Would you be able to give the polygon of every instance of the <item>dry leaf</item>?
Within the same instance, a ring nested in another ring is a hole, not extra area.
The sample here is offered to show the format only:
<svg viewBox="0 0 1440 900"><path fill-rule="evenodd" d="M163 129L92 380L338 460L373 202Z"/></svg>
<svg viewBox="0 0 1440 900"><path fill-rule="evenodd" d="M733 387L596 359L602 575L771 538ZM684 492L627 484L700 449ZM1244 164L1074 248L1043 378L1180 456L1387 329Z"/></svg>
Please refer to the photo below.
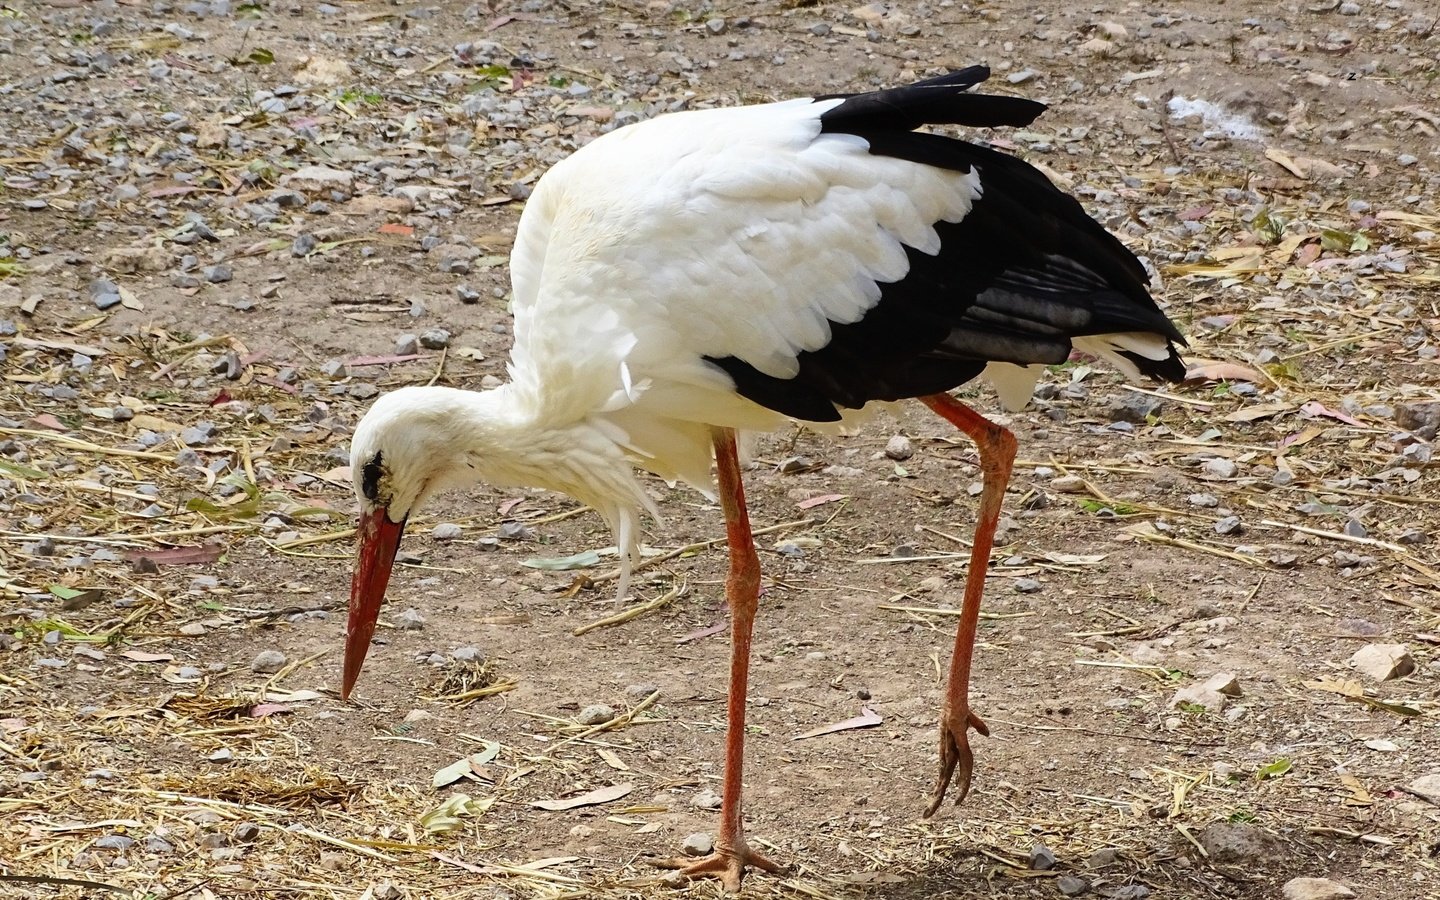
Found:
<svg viewBox="0 0 1440 900"><path fill-rule="evenodd" d="M123 658L138 662L169 662L174 661L174 656L164 653L154 653L136 650L127 650L120 654Z"/></svg>
<svg viewBox="0 0 1440 900"><path fill-rule="evenodd" d="M881 724L884 719L868 707L863 707L860 715L843 721L820 727L797 736L792 740L801 740L843 731L871 727Z"/></svg>
<svg viewBox="0 0 1440 900"><path fill-rule="evenodd" d="M531 806L551 811L561 811L584 806L597 805L614 801L627 795L633 791L635 785L627 782L594 790L569 798L558 800L547 800L531 801Z"/></svg>
<svg viewBox="0 0 1440 900"><path fill-rule="evenodd" d="M1279 415L1290 411L1294 408L1292 403L1272 403L1248 406L1231 412L1222 417L1222 421L1237 423L1250 422Z"/></svg>
<svg viewBox="0 0 1440 900"><path fill-rule="evenodd" d="M1312 417L1321 416L1334 419L1341 422L1355 426L1363 426L1362 422L1343 412L1331 409L1318 401L1308 401L1299 408L1302 414Z"/></svg>
<svg viewBox="0 0 1440 900"><path fill-rule="evenodd" d="M826 494L809 498L796 504L797 508L804 510L813 508L824 504L846 499L847 495L839 494Z"/></svg>
<svg viewBox="0 0 1440 900"><path fill-rule="evenodd" d="M1234 363L1216 361L1192 364L1187 370L1185 380L1262 382L1266 380L1264 375L1251 367Z"/></svg>

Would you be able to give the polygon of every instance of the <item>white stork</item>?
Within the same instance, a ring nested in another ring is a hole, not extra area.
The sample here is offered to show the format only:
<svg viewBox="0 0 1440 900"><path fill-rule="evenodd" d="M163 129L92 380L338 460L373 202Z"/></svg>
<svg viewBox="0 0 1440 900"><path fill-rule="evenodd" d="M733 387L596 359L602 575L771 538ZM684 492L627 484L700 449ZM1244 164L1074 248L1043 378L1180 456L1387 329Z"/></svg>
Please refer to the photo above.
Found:
<svg viewBox="0 0 1440 900"><path fill-rule="evenodd" d="M976 441L984 484L940 726L940 773L926 815L934 814L954 774L963 799L973 768L966 730L988 731L967 703L970 665L986 569L1016 447L1014 436L945 393L981 375L993 383L1007 408L1024 406L1042 369L1079 350L1106 359L1131 377L1181 380L1183 338L1146 291L1146 273L1137 259L1035 168L999 151L915 129L923 125L1024 126L1046 108L1033 100L969 93L990 71L978 66L897 89L665 115L602 135L542 177L521 216L511 261L515 341L507 384L482 393L438 387L404 387L378 399L354 432L351 455L360 510L342 689L347 698L362 668L405 521L431 494L479 482L560 490L599 511L613 531L622 562L621 597L639 544L640 512L658 513L634 467L710 492L713 459L731 554L727 589L732 643L722 820L713 855L682 867L688 876L713 875L736 891L748 866L778 869L745 843L741 807L744 728L750 646L761 576L744 499L735 434L776 430L788 422L839 423L874 403L915 397Z"/></svg>

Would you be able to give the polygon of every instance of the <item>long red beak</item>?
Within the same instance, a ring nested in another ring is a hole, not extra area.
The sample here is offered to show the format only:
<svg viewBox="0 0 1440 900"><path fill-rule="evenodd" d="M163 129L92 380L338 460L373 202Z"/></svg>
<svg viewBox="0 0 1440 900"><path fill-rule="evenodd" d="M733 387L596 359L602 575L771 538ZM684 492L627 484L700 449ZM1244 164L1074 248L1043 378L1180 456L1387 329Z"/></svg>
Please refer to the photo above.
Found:
<svg viewBox="0 0 1440 900"><path fill-rule="evenodd" d="M358 678L371 642L405 523L389 522L386 509L382 507L362 513L357 531L356 562L352 580L341 695L343 700L348 698Z"/></svg>

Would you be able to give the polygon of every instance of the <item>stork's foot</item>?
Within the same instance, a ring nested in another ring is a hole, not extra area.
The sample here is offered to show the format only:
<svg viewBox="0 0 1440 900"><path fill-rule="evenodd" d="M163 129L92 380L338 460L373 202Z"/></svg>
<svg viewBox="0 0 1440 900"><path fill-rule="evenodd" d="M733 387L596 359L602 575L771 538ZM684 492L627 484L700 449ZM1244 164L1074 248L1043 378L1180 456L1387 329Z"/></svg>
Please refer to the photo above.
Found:
<svg viewBox="0 0 1440 900"><path fill-rule="evenodd" d="M940 762L938 779L924 817L933 816L938 809L953 779L957 785L956 804L960 803L968 793L973 769L973 755L968 743L968 731L971 727L982 736L989 736L988 726L965 705L957 709L947 708L942 715L940 726Z"/></svg>
<svg viewBox="0 0 1440 900"><path fill-rule="evenodd" d="M679 857L660 860L655 863L658 867L677 870L679 875L686 878L714 877L719 879L724 890L731 893L739 893L747 868L752 866L772 874L781 874L784 869L762 855L750 849L742 840L738 847L731 847L719 842L711 854L698 859Z"/></svg>

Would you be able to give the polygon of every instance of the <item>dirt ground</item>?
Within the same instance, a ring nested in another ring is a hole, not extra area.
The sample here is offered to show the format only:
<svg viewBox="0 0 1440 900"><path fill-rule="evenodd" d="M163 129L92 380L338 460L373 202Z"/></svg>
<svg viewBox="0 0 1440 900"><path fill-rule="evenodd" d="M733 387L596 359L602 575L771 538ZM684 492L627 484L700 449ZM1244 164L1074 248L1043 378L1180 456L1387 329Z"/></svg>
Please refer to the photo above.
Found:
<svg viewBox="0 0 1440 900"><path fill-rule="evenodd" d="M720 511L693 492L649 482L666 516L644 540L657 554L688 548L644 570L635 603L674 596L629 622L572 633L616 612L604 526L563 496L484 489L442 499L413 520L355 702L337 699L354 503L344 467L347 436L377 391L425 381L477 388L506 373L508 252L524 197L546 167L603 130L665 111L887 86L973 62L994 67L990 88L1052 104L1030 130L977 136L1041 165L1157 270L1156 293L1190 339L1196 378L1174 389L1137 391L1082 359L1053 370L1027 411L1004 417L984 390L961 392L1015 430L1022 446L988 591L973 701L993 733L977 740L975 790L930 822L920 815L936 766L935 727L978 485L973 447L921 407L906 406L841 439L801 431L761 437L746 481L766 571L750 689L746 810L751 838L792 870L746 881L751 896L1273 898L1292 877L1330 878L1368 899L1440 897L1440 492L1432 453L1440 402L1440 83L1438 11L1420 0L1119 4L491 2L0 2L0 392L0 897L449 898L717 895L717 885L666 886L646 862L717 826L727 660ZM608 787L610 801L553 811L531 805ZM881 724L796 739L868 708ZM1351 664L1361 649L1396 677Z"/></svg>

